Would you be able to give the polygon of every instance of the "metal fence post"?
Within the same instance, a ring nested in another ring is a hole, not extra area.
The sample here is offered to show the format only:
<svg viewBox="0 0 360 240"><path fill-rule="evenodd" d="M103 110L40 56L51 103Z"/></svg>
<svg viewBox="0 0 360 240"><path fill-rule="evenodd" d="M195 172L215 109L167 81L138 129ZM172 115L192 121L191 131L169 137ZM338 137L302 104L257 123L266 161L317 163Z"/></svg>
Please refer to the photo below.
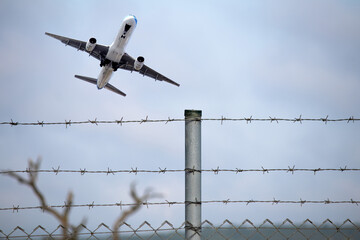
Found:
<svg viewBox="0 0 360 240"><path fill-rule="evenodd" d="M185 183L185 235L186 239L197 240L201 240L201 170L201 122L202 110L185 110Z"/></svg>

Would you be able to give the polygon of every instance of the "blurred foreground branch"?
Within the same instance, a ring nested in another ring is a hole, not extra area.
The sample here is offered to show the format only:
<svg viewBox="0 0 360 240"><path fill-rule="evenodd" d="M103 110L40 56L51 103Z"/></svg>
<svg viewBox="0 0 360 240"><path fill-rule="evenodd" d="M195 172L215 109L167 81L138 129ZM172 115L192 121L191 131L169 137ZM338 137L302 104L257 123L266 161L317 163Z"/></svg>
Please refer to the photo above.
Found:
<svg viewBox="0 0 360 240"><path fill-rule="evenodd" d="M72 191L68 193L66 202L65 203L65 208L62 213L52 208L48 205L44 196L40 191L38 187L36 182L38 178L38 169L39 171L41 161L39 160L33 162L30 158L29 162L29 166L28 179L25 178L15 173L11 172L8 173L10 176L18 180L19 182L28 186L32 189L36 196L39 200L41 204L41 207L43 211L48 213L53 216L60 222L62 229L63 239L76 239L78 231L81 225L81 224L76 227L69 224L69 215L71 207L73 200L73 196ZM69 232L70 228L73 231Z"/></svg>
<svg viewBox="0 0 360 240"><path fill-rule="evenodd" d="M41 204L41 209L46 212L53 216L60 222L62 230L62 239L67 240L76 240L80 231L80 228L84 226L84 222L83 222L77 226L71 225L69 222L69 214L72 206L73 200L73 196L72 192L68 192L67 198L63 212L58 211L48 205L44 196L40 191L37 185L38 175L38 170L39 170L41 161L39 160L33 162L30 158L29 162L28 173L28 179L25 178L14 172L8 171L8 175L14 178L19 182L30 187L33 191L36 196L39 200ZM114 223L113 232L113 239L118 240L120 238L117 233L118 230L127 218L137 211L138 211L141 206L145 204L149 198L156 197L156 195L150 193L150 191L145 191L144 195L139 197L136 192L134 185L131 185L131 190L130 194L134 202L133 206L127 210L122 212L122 213Z"/></svg>
<svg viewBox="0 0 360 240"><path fill-rule="evenodd" d="M152 195L150 190L145 190L145 191L144 195L139 197L136 192L134 183L131 186L131 190L130 194L134 203L134 205L130 208L122 213L115 222L113 226L113 239L115 240L119 240L120 238L117 233L119 229L123 224L128 217L133 214L140 209L140 207L146 203L148 199L156 197L159 195L153 194Z"/></svg>

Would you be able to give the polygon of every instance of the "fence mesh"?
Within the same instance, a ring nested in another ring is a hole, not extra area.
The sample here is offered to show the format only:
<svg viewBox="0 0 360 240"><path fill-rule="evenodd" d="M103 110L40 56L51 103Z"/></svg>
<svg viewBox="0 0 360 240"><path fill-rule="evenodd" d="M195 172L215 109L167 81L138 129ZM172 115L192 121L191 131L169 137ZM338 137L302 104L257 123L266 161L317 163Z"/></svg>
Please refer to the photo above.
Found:
<svg viewBox="0 0 360 240"><path fill-rule="evenodd" d="M301 223L295 223L291 220L287 219L281 223L273 223L269 218L260 224L255 224L251 221L247 219L240 224L236 224L226 219L221 225L216 225L207 220L202 222L201 229L197 234L201 234L202 239L222 240L239 239L360 239L360 224L353 223L351 220L347 219L343 223L337 224L328 219L321 223L317 224L308 219ZM115 232L107 225L102 223L96 228L92 230L85 225L81 225L78 239L113 239L113 234L117 234L122 239L137 239L142 240L167 239L178 240L185 239L185 222L178 227L165 220L159 227L153 227L149 222L143 222L139 227L134 227L127 223L123 223L119 230ZM41 226L37 227L31 231L26 231L19 226L9 233L0 230L0 239L61 239L63 226L59 225L58 227L50 231Z"/></svg>

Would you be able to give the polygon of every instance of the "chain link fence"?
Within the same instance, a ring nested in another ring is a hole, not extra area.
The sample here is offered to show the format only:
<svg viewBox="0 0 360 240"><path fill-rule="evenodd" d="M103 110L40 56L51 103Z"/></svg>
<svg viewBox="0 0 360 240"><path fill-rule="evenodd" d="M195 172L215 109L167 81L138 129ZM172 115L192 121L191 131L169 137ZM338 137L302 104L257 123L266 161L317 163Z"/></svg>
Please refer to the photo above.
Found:
<svg viewBox="0 0 360 240"><path fill-rule="evenodd" d="M240 224L236 224L226 219L221 225L214 224L209 221L202 222L201 227L197 232L204 239L214 240L257 239L360 239L360 224L354 223L349 219L340 224L336 224L328 219L320 224L316 224L308 219L301 223L295 223L291 220L287 219L281 223L274 223L267 219L260 224L256 224L247 219ZM97 228L92 230L82 224L78 236L79 239L113 239L113 235L116 234L122 239L131 239L148 240L163 239L180 240L185 239L185 222L177 228L169 222L165 221L158 227L153 227L149 222L143 222L139 227L134 227L126 223L121 226L119 231L115 232L108 226L102 222ZM0 239L58 239L62 237L62 226L61 225L50 231L40 226L36 227L33 231L29 232L20 227L16 227L13 231L6 233L0 230Z"/></svg>

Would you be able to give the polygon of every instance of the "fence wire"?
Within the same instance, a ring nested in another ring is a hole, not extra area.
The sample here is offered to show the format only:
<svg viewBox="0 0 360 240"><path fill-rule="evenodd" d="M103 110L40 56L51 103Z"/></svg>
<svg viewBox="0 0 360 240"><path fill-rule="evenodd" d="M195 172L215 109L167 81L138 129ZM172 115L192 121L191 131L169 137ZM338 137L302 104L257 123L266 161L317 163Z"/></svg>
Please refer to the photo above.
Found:
<svg viewBox="0 0 360 240"><path fill-rule="evenodd" d="M86 170L86 168L77 170L72 170L60 169L60 165L56 168L37 170L33 170L28 168L24 170L0 170L0 174L21 173L54 173L56 176L60 173L80 173L81 175L90 174L99 174L114 175L117 173L126 173L138 175L136 174L141 173L153 173L157 174L174 173L182 173L186 172L190 173L195 172L213 173L216 175L223 172L237 173L254 172L260 173L281 172L290 173L294 174L296 172L310 172L314 174L318 172L360 172L360 168L347 168L347 166L343 167L335 168L295 168L295 166L286 168L266 168L262 167L257 169L242 169L238 168L232 169L221 169L218 167L214 169L203 169L199 170L195 169L172 169L162 168L158 167L158 170L148 170L135 168L127 169L113 170L109 168L106 170Z"/></svg>
<svg viewBox="0 0 360 240"><path fill-rule="evenodd" d="M203 221L196 234L200 234L203 239L214 239L218 240L239 239L360 239L360 225L348 219L342 223L336 224L332 221L327 219L321 223L317 224L308 219L300 223L295 223L288 219L280 223L275 223L268 219L259 224L254 223L247 218L240 225L227 220L223 221L219 226L207 220ZM123 239L138 239L142 240L153 239L167 239L180 240L185 239L185 222L178 227L176 227L168 221L163 222L159 227L154 227L149 223L145 221L138 227L133 227L127 223L123 223L121 227L116 231L112 229L107 225L103 223L99 224L93 231L82 223L78 237L82 239L112 239L115 233ZM31 231L26 231L21 227L17 227L9 233L6 233L0 229L0 239L58 239L62 236L61 231L64 228L60 225L56 228L50 231L39 225Z"/></svg>
<svg viewBox="0 0 360 240"><path fill-rule="evenodd" d="M120 125L133 123L137 123L141 124L146 123L164 123L166 124L170 122L183 122L187 120L180 118L172 118L168 117L168 119L149 119L147 115L146 118L138 120L124 120L123 116L120 120L97 120L97 117L93 120L73 121L69 120L54 122L39 121L33 122L21 122L15 121L11 119L10 121L0 122L0 125L20 126L36 126L59 125L64 125L67 127L72 125L89 124L95 125L106 124L116 124ZM302 118L302 114L298 117L292 118L280 118L276 117L262 118L245 117L241 118L229 118L222 116L219 118L206 118L196 119L203 121L217 121L222 124L227 121L252 123L250 122L277 122L275 123L284 122L296 122L300 123L305 122L322 122L326 124L329 122L345 122L347 123L352 122L354 123L360 121L360 118L355 118L353 115L347 118L343 118L329 119L327 115L325 118Z"/></svg>
<svg viewBox="0 0 360 240"><path fill-rule="evenodd" d="M191 202L193 201L170 201L166 200L162 202L150 202L146 201L141 204L147 207L152 206L156 206L165 205L170 207L176 205L199 204L209 204L218 203L226 205L229 204L245 204L247 205L257 203L265 203L274 205L279 204L297 204L301 206L305 204L349 204L359 206L360 200L352 200L354 199L346 200L332 200L328 199L324 200L302 200L304 199L296 200L281 200L273 198L272 200L256 200L252 199L248 200L232 200L228 199L222 200L210 200ZM94 202L87 204L71 204L65 203L61 205L51 205L47 207L54 208L65 208L70 207L72 208L87 207L91 209L95 207L120 207L121 210L124 207L129 207L138 205L135 203L124 203L121 201L117 203L101 203L99 204ZM0 211L10 211L17 212L20 210L43 209L43 206L34 206L20 207L20 205L14 205L13 203L13 207L0 208Z"/></svg>

